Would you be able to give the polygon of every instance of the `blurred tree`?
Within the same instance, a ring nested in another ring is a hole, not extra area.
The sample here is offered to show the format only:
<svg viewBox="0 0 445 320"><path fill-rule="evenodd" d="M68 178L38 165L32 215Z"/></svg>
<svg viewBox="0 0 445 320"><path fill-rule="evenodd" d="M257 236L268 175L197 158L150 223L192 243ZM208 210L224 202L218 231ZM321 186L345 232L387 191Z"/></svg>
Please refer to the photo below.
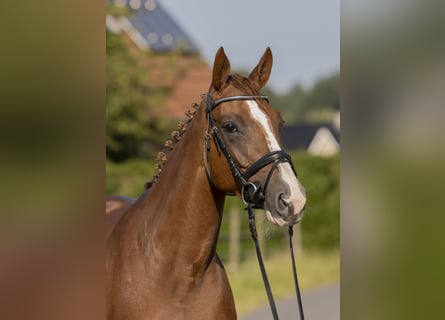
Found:
<svg viewBox="0 0 445 320"><path fill-rule="evenodd" d="M297 84L288 92L284 94L275 93L269 86L264 89L264 94L268 95L270 100L271 104L281 112L284 119L287 124L291 124L300 121L330 121L332 111L339 108L339 74L335 73L328 77L319 79L311 89L304 89L301 85Z"/></svg>
<svg viewBox="0 0 445 320"><path fill-rule="evenodd" d="M279 94L274 92L269 86L264 89L264 94L268 95L272 106L280 111L287 125L295 122L301 119L304 115L302 112L304 106L303 105L306 93L304 89L299 85L295 85L290 91L284 94Z"/></svg>
<svg viewBox="0 0 445 320"><path fill-rule="evenodd" d="M106 125L106 154L108 159L116 162L139 156L152 156L156 147L162 143L160 138L165 136L166 126L165 122L153 116L152 107L147 99L151 95L159 95L156 88L149 88L146 76L146 71L139 64L138 60L131 53L128 46L119 35L113 34L107 31L106 36L107 62L106 95L107 106L106 111L107 120Z"/></svg>
<svg viewBox="0 0 445 320"><path fill-rule="evenodd" d="M308 94L306 100L306 104L315 107L322 107L326 106L330 107L334 107L339 105L339 75L340 74L336 73L328 77L323 78L317 81L312 89Z"/></svg>
<svg viewBox="0 0 445 320"><path fill-rule="evenodd" d="M303 112L306 116L307 119L313 118L317 114L322 114L327 112L325 111L331 111L339 108L340 103L339 92L339 73L336 73L328 77L319 79L312 88L307 94L304 100L303 107Z"/></svg>

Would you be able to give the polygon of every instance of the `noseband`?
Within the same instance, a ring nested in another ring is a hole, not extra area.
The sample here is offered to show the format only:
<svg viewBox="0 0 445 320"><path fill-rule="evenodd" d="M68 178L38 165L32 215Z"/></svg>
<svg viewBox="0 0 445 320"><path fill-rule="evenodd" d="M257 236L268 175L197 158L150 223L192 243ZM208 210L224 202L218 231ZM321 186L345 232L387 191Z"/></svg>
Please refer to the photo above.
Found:
<svg viewBox="0 0 445 320"><path fill-rule="evenodd" d="M213 117L212 112L216 107L225 102L241 100L266 100L268 103L268 96L258 96L242 95L225 97L217 100L212 103L209 92L206 98L206 114L209 127L205 135L207 158L208 165L210 161L209 153L210 151L210 136L212 136L218 151L222 153L226 158L233 176L236 182L242 189L241 195L245 204L251 204L256 208L264 208L264 195L273 172L277 167L279 163L288 162L296 175L296 172L291 161L290 155L283 150L273 151L263 156L252 164L243 172L240 169L235 163L220 134ZM259 171L271 163L274 163L266 179L263 187L257 182L250 182L249 179ZM212 181L214 181L210 170L208 171Z"/></svg>
<svg viewBox="0 0 445 320"><path fill-rule="evenodd" d="M292 163L290 155L283 150L273 151L266 154L251 164L243 173L235 163L222 138L219 132L212 114L213 110L222 103L231 101L242 100L268 100L268 96L258 96L242 95L225 97L217 100L212 103L209 91L206 98L206 115L209 127L205 134L206 154L207 162L209 170L207 172L210 180L216 187L212 174L210 164L210 138L212 136L218 151L224 154L236 183L242 188L241 192L242 198L247 207L249 219L249 226L256 251L258 261L273 317L275 320L279 320L277 311L270 286L261 253L256 230L254 208L264 208L264 203L266 190L272 175L280 163L285 162L289 163L295 175L297 175ZM292 269L299 309L300 319L304 320L304 316L297 274L292 242L293 228L289 225L289 245L292 263ZM249 179L263 168L272 163L273 164L267 176L263 188L258 181L251 182Z"/></svg>

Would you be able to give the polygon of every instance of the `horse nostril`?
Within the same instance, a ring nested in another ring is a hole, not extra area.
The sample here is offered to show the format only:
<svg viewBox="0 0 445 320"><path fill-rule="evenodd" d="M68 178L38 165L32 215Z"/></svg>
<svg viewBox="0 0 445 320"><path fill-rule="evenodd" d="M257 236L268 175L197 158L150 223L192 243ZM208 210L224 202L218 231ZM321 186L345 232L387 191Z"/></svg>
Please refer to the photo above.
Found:
<svg viewBox="0 0 445 320"><path fill-rule="evenodd" d="M287 214L288 210L289 212L289 207L291 204L287 202L284 198L284 194L282 193L278 196L277 201L276 212L281 216Z"/></svg>
<svg viewBox="0 0 445 320"><path fill-rule="evenodd" d="M279 198L279 202L284 206L287 206L287 202L283 199L283 195L285 194L281 193L278 198Z"/></svg>

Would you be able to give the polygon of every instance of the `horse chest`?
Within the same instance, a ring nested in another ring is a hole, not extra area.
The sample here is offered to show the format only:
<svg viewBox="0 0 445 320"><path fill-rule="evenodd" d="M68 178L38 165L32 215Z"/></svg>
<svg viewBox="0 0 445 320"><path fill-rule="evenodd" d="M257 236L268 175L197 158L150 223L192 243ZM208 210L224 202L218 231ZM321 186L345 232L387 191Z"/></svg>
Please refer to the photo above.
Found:
<svg viewBox="0 0 445 320"><path fill-rule="evenodd" d="M226 273L221 263L216 256L209 267L208 272L203 280L201 287L197 291L196 296L191 298L193 302L196 301L196 306L190 310L190 313L188 319L236 319L236 311L232 292L227 277Z"/></svg>
<svg viewBox="0 0 445 320"><path fill-rule="evenodd" d="M185 279L180 275L170 275L169 279L164 276L148 277L144 279L132 276L128 273L123 273L121 281L122 286L117 291L119 296L115 296L114 309L107 319L112 320L130 319L134 320L161 319L199 319L236 319L236 313L231 290L224 270L221 265L212 262L204 276L198 280Z"/></svg>

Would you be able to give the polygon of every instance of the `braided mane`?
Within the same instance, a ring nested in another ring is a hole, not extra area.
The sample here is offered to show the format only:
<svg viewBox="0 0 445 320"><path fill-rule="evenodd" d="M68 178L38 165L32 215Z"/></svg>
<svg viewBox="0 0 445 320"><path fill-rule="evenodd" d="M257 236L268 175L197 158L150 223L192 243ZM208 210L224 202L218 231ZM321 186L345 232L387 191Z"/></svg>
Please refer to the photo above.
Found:
<svg viewBox="0 0 445 320"><path fill-rule="evenodd" d="M145 184L145 188L148 189L158 180L163 168L168 159L168 155L170 151L174 149L176 145L181 139L181 138L186 131L188 126L193 119L199 106L198 102L193 102L191 106L194 110L192 112L189 108L185 113L187 120L185 121L179 121L177 125L178 130L172 131L171 135L171 139L165 141L163 151L158 152L156 159L158 162L155 167L157 174L153 176L152 180L146 183ZM205 98L205 94L201 94L201 99Z"/></svg>

